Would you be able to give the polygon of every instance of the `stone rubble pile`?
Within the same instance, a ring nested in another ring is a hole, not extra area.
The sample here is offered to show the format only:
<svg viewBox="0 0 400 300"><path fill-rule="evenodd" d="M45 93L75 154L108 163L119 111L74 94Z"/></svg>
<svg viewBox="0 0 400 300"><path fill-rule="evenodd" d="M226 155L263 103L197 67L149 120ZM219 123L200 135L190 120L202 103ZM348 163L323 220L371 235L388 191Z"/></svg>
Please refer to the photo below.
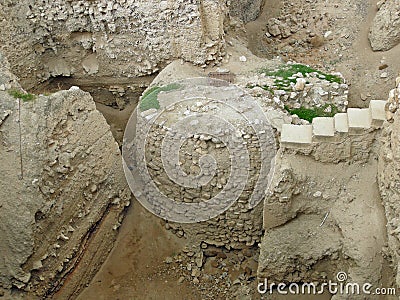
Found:
<svg viewBox="0 0 400 300"><path fill-rule="evenodd" d="M250 89L250 95L257 97L263 97L267 103L274 103L279 107L283 109L285 106L291 109L296 109L301 107L309 109L314 108L326 107L326 113L332 112L332 107L327 105L331 104L336 108L338 112L345 112L347 109L349 88L347 84L343 83L332 82L324 78L324 75L317 73L307 73L304 75L300 72L289 78L290 82L281 87L283 78L275 76L268 76L262 73L249 78L247 85ZM335 73L336 76L343 79L343 76L339 73Z"/></svg>
<svg viewBox="0 0 400 300"><path fill-rule="evenodd" d="M396 77L396 88L391 90L389 93L389 95L385 110L386 112L386 118L389 122L393 122L394 120L394 116L397 111L399 107L400 99L400 77Z"/></svg>
<svg viewBox="0 0 400 300"><path fill-rule="evenodd" d="M293 34L297 32L302 28L307 26L307 23L300 11L293 15L289 14L282 16L278 18L273 18L269 19L267 26L267 30L266 35L267 37L288 38Z"/></svg>
<svg viewBox="0 0 400 300"><path fill-rule="evenodd" d="M199 245L186 246L181 253L165 259L166 266L176 268L182 272L182 276L179 277L178 284L182 284L184 281L191 282L207 292L207 299L219 299L224 295L233 293L243 285L249 286L254 284L254 278L257 273L257 263L259 255L258 251L256 247L250 247L238 250L233 250L227 251L226 249L209 245L203 242ZM243 299L243 297L237 299Z"/></svg>

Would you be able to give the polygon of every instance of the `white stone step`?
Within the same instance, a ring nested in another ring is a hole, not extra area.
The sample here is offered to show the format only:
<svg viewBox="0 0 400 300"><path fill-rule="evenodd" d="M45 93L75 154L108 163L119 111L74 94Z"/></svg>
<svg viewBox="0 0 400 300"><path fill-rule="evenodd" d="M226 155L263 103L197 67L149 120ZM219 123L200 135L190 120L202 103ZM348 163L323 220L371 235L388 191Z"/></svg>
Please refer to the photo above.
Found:
<svg viewBox="0 0 400 300"><path fill-rule="evenodd" d="M385 111L386 101L382 100L371 100L369 106L372 122L372 126L376 128L382 127L383 124L386 119L386 115Z"/></svg>
<svg viewBox="0 0 400 300"><path fill-rule="evenodd" d="M349 130L348 117L347 113L336 113L334 117L335 130L340 133L348 133Z"/></svg>
<svg viewBox="0 0 400 300"><path fill-rule="evenodd" d="M312 120L313 132L314 138L318 141L326 141L331 140L333 139L335 135L334 118L330 117L317 117Z"/></svg>
<svg viewBox="0 0 400 300"><path fill-rule="evenodd" d="M349 108L347 112L348 116L349 133L360 133L364 130L371 128L371 125L372 121L370 112L369 108L362 109L358 108Z"/></svg>
<svg viewBox="0 0 400 300"><path fill-rule="evenodd" d="M283 124L282 128L281 137L281 142L282 146L287 147L293 147L310 144L312 143L312 125L301 125Z"/></svg>

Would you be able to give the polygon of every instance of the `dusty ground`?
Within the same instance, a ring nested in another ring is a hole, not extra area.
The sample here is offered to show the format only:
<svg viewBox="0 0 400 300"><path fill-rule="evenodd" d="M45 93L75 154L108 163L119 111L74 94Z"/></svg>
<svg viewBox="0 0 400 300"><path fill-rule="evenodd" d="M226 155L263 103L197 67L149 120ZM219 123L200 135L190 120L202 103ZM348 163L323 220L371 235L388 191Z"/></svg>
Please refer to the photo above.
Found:
<svg viewBox="0 0 400 300"><path fill-rule="evenodd" d="M146 211L136 200L132 205L120 230L118 240L113 250L105 263L87 288L78 298L79 300L112 299L134 299L153 300L164 299L168 300L185 299L279 299L321 300L330 299L330 295L310 296L289 296L285 297L274 295L262 298L257 292L257 284L255 277L257 263L254 259L255 249L249 253L241 254L237 251L230 252L216 248L212 248L217 252L216 256L205 258L203 274L198 283L193 281L186 265L192 260L184 254L180 255L188 240L178 238L169 231L165 230L164 222ZM227 286L227 277L233 283L231 287ZM236 267L239 261L243 262L241 267ZM227 267L225 276L224 273L223 266Z"/></svg>
<svg viewBox="0 0 400 300"><path fill-rule="evenodd" d="M184 241L164 229L161 221L143 208L136 200L132 205L120 230L119 237L117 242L107 261L100 270L88 288L82 293L78 299L154 299L160 299L160 294L165 299L200 299L200 293L186 281L178 285L179 271L164 263L165 258L175 255L183 248Z"/></svg>

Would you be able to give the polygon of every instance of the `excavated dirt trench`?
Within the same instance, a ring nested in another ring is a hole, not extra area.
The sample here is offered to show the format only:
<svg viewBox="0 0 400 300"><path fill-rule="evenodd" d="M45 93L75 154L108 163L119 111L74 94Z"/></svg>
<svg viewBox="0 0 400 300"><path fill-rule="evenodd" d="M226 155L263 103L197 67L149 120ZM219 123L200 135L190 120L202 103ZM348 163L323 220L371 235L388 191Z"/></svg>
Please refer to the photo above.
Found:
<svg viewBox="0 0 400 300"><path fill-rule="evenodd" d="M96 104L96 108L102 113L110 127L114 137L120 146L121 145L126 125L132 113L138 104L139 98L143 92L152 82L156 75L136 78L98 78L78 79L71 77L58 77L52 78L47 81L32 88L28 91L35 94L50 94L62 90L66 90L73 86L78 86L83 90L90 93Z"/></svg>

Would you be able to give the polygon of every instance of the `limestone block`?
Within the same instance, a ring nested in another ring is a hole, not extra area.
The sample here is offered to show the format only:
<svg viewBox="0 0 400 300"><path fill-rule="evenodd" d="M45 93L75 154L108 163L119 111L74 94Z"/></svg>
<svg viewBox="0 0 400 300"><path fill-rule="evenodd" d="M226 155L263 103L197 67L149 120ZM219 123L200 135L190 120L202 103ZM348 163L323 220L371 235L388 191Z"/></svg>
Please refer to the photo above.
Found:
<svg viewBox="0 0 400 300"><path fill-rule="evenodd" d="M312 123L314 139L318 140L319 141L330 141L335 138L334 137L335 133L334 122L334 118L328 117L316 117L318 118L314 118Z"/></svg>
<svg viewBox="0 0 400 300"><path fill-rule="evenodd" d="M371 116L369 108L364 109L354 108L349 108L347 112L348 116L349 132L351 134L356 134L368 129L371 128L371 122L372 124Z"/></svg>
<svg viewBox="0 0 400 300"><path fill-rule="evenodd" d="M294 148L301 146L307 145L312 143L312 125L301 125L283 124L282 128L281 139L281 144L283 147Z"/></svg>
<svg viewBox="0 0 400 300"><path fill-rule="evenodd" d="M378 128L382 126L384 121L386 120L386 115L385 111L386 101L382 100L371 100L370 103L369 107L372 121L372 126L376 128Z"/></svg>
<svg viewBox="0 0 400 300"><path fill-rule="evenodd" d="M334 116L334 118L335 130L340 133L348 133L349 130L348 117L347 113L339 113Z"/></svg>

